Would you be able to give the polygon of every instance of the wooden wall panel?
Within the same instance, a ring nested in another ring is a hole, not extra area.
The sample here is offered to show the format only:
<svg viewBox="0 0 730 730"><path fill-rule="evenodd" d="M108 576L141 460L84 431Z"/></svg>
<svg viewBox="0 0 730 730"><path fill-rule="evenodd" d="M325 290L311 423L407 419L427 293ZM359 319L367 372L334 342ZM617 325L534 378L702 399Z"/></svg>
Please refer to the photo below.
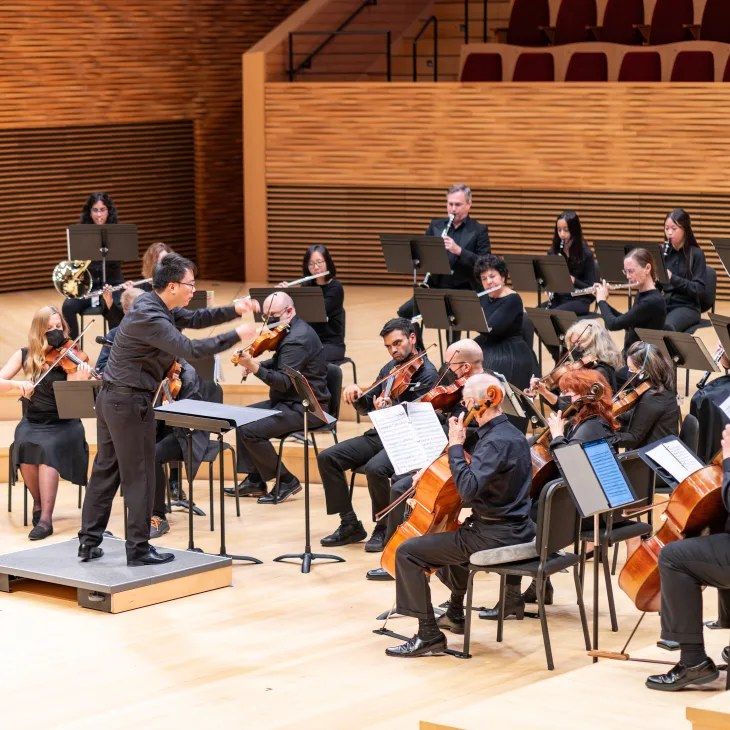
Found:
<svg viewBox="0 0 730 730"><path fill-rule="evenodd" d="M88 193L95 190L107 190L117 204L120 222L133 222L138 225L141 251L154 241L163 240L184 256L195 257L195 212L193 126L190 121L116 125L76 126L0 131L0 291L50 286L52 269L61 260L67 258L65 226L76 223ZM139 263L125 265L126 275L136 277L139 273Z"/></svg>
<svg viewBox="0 0 730 730"><path fill-rule="evenodd" d="M387 274L378 239L378 232L423 232L431 218L445 215L445 190L425 187L328 187L309 185L268 185L269 263L268 275L270 282L290 279L300 274L302 249L312 243L323 243L331 248L341 281L358 284L409 284L410 277ZM657 244L662 242L664 217L671 208L683 205L691 212L693 228L708 257L708 262L718 270L719 297L730 300L730 281L710 243L709 239L730 237L730 195L714 195L650 193L600 193L570 190L512 190L475 187L472 215L488 225L493 252L498 254L531 252L544 253L550 244L556 216L566 207L578 210L587 240L616 239Z"/></svg>

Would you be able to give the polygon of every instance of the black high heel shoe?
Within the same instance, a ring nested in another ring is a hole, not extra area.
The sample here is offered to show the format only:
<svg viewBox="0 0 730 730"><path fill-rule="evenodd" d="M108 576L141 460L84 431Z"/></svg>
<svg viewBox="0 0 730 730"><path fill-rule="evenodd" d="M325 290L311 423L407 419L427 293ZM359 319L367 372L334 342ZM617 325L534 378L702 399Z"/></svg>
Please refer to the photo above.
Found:
<svg viewBox="0 0 730 730"><path fill-rule="evenodd" d="M525 602L520 594L519 587L509 585L506 590L505 597L504 619L514 615L517 620L523 620L525 612ZM499 616L499 603L492 608L484 610L479 612L479 618L489 620L498 620Z"/></svg>
<svg viewBox="0 0 730 730"><path fill-rule="evenodd" d="M535 604L537 603L537 598L536 581L533 580L527 590L521 596L524 603ZM553 603L554 589L549 577L545 584L544 603L546 605L552 605Z"/></svg>

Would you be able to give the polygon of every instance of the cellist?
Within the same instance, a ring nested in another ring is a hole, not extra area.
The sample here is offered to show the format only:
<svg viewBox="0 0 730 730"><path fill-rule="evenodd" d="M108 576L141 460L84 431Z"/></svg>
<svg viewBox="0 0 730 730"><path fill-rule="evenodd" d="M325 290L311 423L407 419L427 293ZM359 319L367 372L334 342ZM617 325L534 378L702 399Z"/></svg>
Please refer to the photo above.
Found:
<svg viewBox="0 0 730 730"><path fill-rule="evenodd" d="M730 602L730 516L723 532L670 542L663 547L659 555L659 566L661 589L661 634L663 639L679 642L681 651L679 662L665 674L651 675L646 679L646 686L651 689L666 691L676 691L688 686L704 684L714 681L719 675L716 665L707 655L704 647L702 613L702 586L718 587L720 596L726 604ZM730 512L730 424L723 431L722 445L723 467L722 499L725 509ZM725 605L724 610L730 610L730 606Z"/></svg>
<svg viewBox="0 0 730 730"><path fill-rule="evenodd" d="M500 546L529 542L535 535L535 526L529 516L531 476L529 448L523 434L508 421L500 405L506 395L500 383L493 375L481 374L473 377L464 385L464 407L475 412L478 438L469 464L465 458L463 445L466 437L465 415L450 419L448 456L451 473L464 506L472 508L472 513L456 531L435 533L413 538L401 544L396 553L396 612L418 618L418 632L403 644L386 649L387 656L410 657L442 653L448 643L441 628L460 634L465 630L463 605L468 576L466 565L474 552ZM429 584L429 570L437 569L439 578L451 589L448 611L436 621L432 606Z"/></svg>

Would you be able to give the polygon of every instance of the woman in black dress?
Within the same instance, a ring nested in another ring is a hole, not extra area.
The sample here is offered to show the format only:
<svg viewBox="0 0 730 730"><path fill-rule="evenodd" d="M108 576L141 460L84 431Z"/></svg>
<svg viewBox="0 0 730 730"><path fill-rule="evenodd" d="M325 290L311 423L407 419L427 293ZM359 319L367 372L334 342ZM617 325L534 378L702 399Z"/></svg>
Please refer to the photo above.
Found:
<svg viewBox="0 0 730 730"><path fill-rule="evenodd" d="M336 279L336 268L330 253L324 245L313 245L308 248L303 257L302 272L303 277L319 274L316 279L306 283L302 286L319 286L323 294L328 321L324 323L312 323L312 327L318 335L324 347L323 355L327 362L337 363L342 361L345 356L345 328L344 291L342 284ZM330 272L325 276L326 271Z"/></svg>
<svg viewBox="0 0 730 730"><path fill-rule="evenodd" d="M548 251L548 255L561 255L565 258L571 278L575 289L585 289L596 283L595 258L584 239L580 220L576 212L571 210L567 210L559 214L556 221L552 246ZM593 298L591 294L573 298L569 293L553 293L547 305L549 309L570 310L579 315L587 315Z"/></svg>
<svg viewBox="0 0 730 730"><path fill-rule="evenodd" d="M656 288L656 265L650 252L642 248L634 248L624 259L624 274L632 288L637 292L632 305L626 313L622 314L608 304L609 288L605 280L595 286L596 299L607 329L611 331L625 330L623 353L624 357L631 346L640 339L635 331L636 327L659 330L664 328L666 313L666 303L663 296Z"/></svg>
<svg viewBox="0 0 730 730"><path fill-rule="evenodd" d="M52 516L60 477L78 485L87 485L88 453L83 426L79 419L59 420L52 382L67 380L84 380L89 378L89 365L81 364L76 373L68 375L58 365L33 389L31 397L23 401L24 414L15 431L12 469L20 469L25 484L33 498L33 528L28 536L32 540L44 539L53 533ZM68 326L57 308L49 306L41 308L34 315L28 335L28 346L15 351L0 372L0 378L12 378L23 370L32 382L36 382L48 369L45 359L49 350L61 345L69 336Z"/></svg>
<svg viewBox="0 0 730 730"><path fill-rule="evenodd" d="M491 253L477 259L474 271L476 277L481 283L485 291L491 290L489 294L484 293L480 294L480 301L490 332L480 333L475 339L482 349L484 356L484 368L500 373L511 383L523 390L528 386L532 377L538 370L537 362L534 353L522 335L524 308L521 296L506 285L508 270L503 260Z"/></svg>
<svg viewBox="0 0 730 730"><path fill-rule="evenodd" d="M114 202L106 192L94 192L89 195L84 205L79 219L79 223L101 225L118 223L117 212ZM73 340L79 335L79 329L77 316L93 306L92 299L84 299L66 298L62 305L62 314L68 325L69 335ZM123 275L120 261L107 260L106 265L106 279L108 284L115 285L123 282ZM92 261L88 268L92 278L92 290L101 289L103 283L102 278L102 261ZM103 313L105 317L111 312L106 306L102 303ZM116 326L118 322L111 322L109 326Z"/></svg>
<svg viewBox="0 0 730 730"><path fill-rule="evenodd" d="M692 229L690 215L683 209L679 208L671 211L666 217L664 228L666 240L664 247L664 259L669 277L669 283L664 290L667 306L666 329L681 332L699 323L703 307L701 303L706 294L706 263L704 254L698 244Z"/></svg>

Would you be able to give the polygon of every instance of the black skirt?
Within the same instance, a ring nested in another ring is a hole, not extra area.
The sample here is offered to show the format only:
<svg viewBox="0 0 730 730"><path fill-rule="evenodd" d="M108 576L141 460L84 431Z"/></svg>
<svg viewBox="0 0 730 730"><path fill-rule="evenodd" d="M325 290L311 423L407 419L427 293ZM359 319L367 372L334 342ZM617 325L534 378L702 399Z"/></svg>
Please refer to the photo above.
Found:
<svg viewBox="0 0 730 730"><path fill-rule="evenodd" d="M13 449L13 468L16 474L20 464L47 465L57 470L61 478L74 484L86 486L87 482L89 455L83 426L80 420L63 420L47 424L35 423L23 418L16 426Z"/></svg>
<svg viewBox="0 0 730 730"><path fill-rule="evenodd" d="M485 368L502 374L511 384L523 389L529 386L531 377L538 373L538 364L534 353L522 337L514 336L495 343L490 343L483 347L484 363Z"/></svg>

